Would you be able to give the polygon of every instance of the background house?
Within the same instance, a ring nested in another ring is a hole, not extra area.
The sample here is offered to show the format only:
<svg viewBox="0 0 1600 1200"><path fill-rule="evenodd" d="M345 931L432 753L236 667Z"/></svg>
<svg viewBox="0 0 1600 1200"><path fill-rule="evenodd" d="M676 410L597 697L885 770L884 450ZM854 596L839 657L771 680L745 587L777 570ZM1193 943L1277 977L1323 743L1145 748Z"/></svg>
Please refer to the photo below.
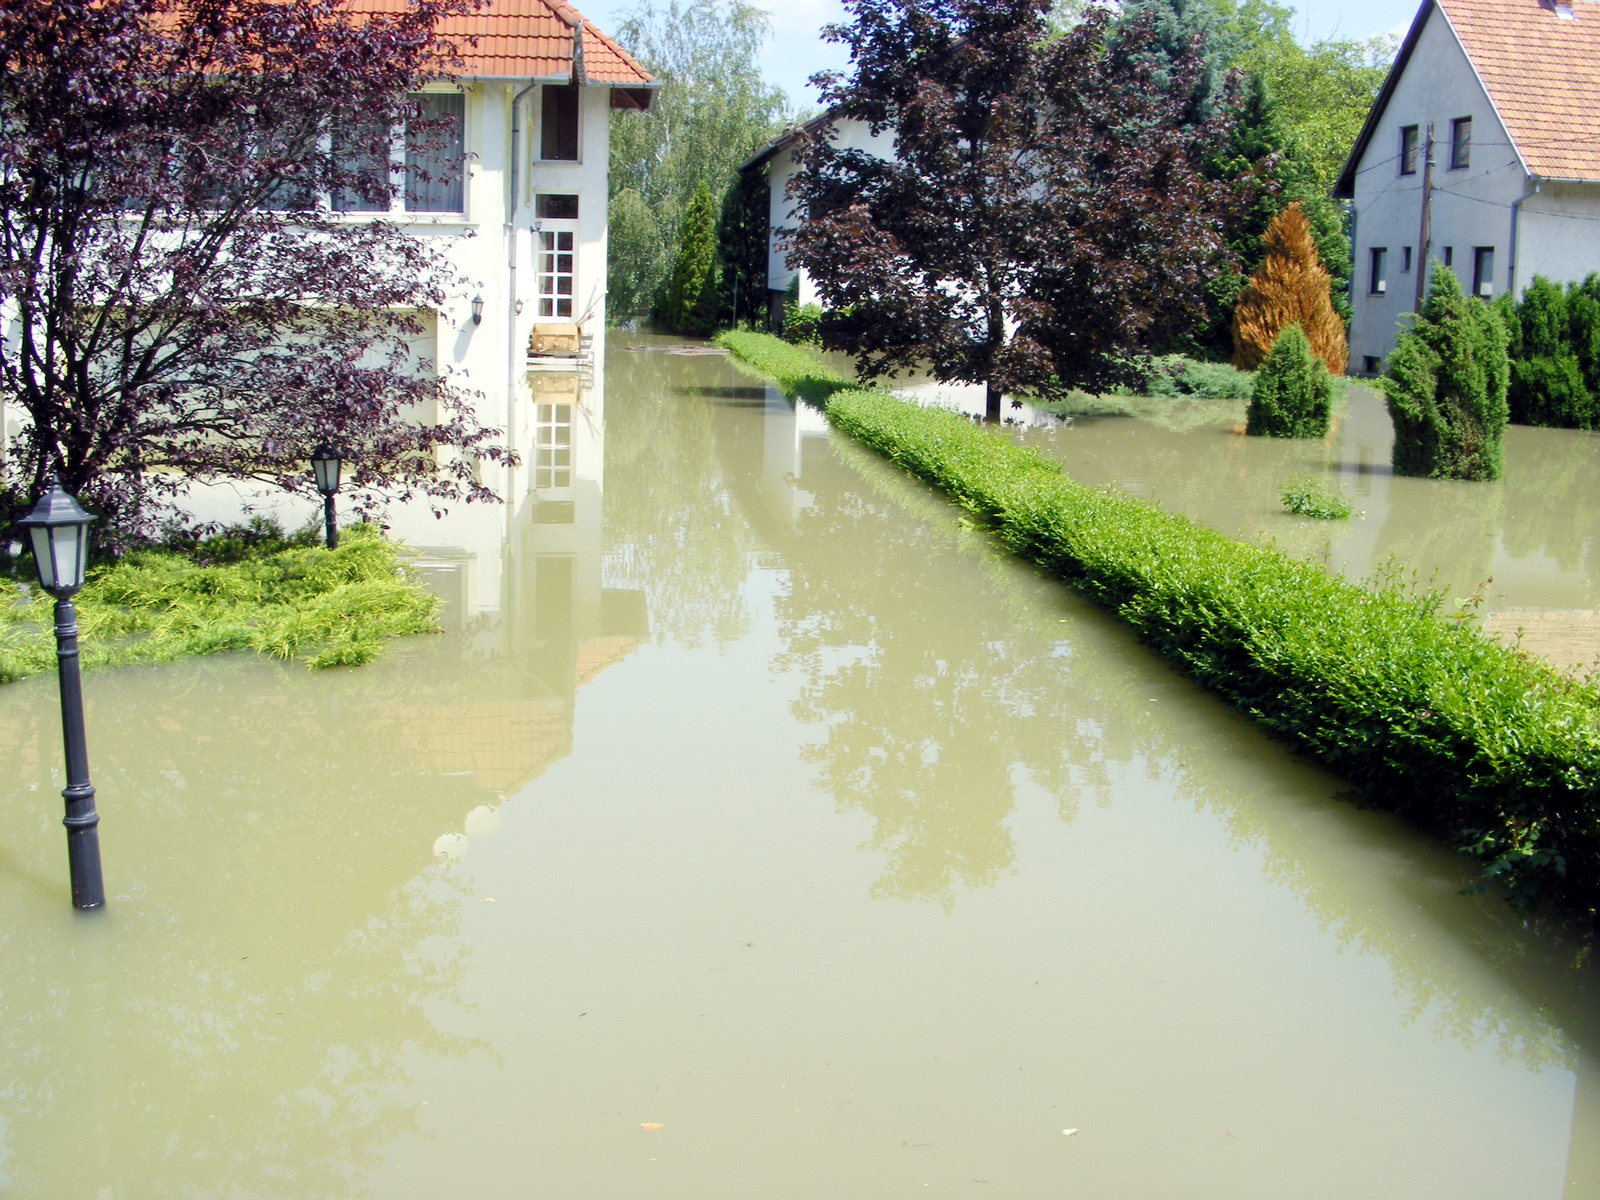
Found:
<svg viewBox="0 0 1600 1200"><path fill-rule="evenodd" d="M1417 275L1439 260L1455 270L1464 288L1487 299L1506 291L1518 294L1536 274L1564 283L1600 269L1600 3L1590 0L1552 4L1533 0L1424 0L1336 185L1336 196L1354 201L1351 349L1351 373L1376 374L1394 346L1403 315L1415 311ZM1429 126L1434 136L1429 245L1420 245Z"/></svg>

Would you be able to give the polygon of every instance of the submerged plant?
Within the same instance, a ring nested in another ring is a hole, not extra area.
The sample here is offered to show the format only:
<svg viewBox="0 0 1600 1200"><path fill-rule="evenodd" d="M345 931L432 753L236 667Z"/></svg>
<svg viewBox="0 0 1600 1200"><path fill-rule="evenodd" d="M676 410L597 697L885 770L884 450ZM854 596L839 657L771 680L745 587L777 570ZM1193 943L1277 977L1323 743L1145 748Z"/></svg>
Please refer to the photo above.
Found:
<svg viewBox="0 0 1600 1200"><path fill-rule="evenodd" d="M1285 507L1291 514L1319 519L1338 520L1348 519L1353 513L1353 507L1341 494L1323 489L1314 480L1306 479L1291 482L1285 485L1280 495Z"/></svg>

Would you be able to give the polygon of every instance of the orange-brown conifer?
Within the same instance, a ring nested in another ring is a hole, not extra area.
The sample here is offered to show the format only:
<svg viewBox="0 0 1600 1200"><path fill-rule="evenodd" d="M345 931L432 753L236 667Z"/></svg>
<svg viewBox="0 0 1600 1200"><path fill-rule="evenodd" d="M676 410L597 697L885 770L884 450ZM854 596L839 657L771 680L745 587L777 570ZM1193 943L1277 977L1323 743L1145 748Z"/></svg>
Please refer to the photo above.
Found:
<svg viewBox="0 0 1600 1200"><path fill-rule="evenodd" d="M1320 263L1308 222L1296 201L1272 219L1264 235L1265 258L1239 296L1233 317L1234 367L1247 370L1256 370L1269 354L1280 332L1291 323L1299 325L1309 342L1312 353L1319 357L1333 376L1345 373L1348 349L1343 322L1333 308L1329 292L1330 276Z"/></svg>

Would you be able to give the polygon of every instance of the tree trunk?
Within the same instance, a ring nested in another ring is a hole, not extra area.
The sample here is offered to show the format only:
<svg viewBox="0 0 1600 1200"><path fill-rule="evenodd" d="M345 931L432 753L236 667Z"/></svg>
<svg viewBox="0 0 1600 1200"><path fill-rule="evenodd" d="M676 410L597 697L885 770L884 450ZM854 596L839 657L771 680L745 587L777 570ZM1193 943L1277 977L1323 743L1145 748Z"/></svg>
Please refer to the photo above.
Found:
<svg viewBox="0 0 1600 1200"><path fill-rule="evenodd" d="M999 424L1002 418L1002 406L1003 394L993 381L989 379L986 383L986 399L985 422Z"/></svg>

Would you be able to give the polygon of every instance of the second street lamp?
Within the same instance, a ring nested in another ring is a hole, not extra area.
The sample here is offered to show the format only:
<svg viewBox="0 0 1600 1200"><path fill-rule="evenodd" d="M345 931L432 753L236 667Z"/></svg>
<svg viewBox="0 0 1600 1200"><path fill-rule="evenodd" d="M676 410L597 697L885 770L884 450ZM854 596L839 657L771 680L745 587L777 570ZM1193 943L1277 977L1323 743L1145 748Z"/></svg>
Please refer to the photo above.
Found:
<svg viewBox="0 0 1600 1200"><path fill-rule="evenodd" d="M75 608L71 598L83 585L87 560L88 526L94 519L63 489L53 473L45 493L31 512L17 523L28 533L41 587L56 599L54 632L58 647L58 673L66 765L67 785L62 794L65 801L71 887L74 906L81 909L97 909L105 904L97 828L99 819L94 804L95 790L90 782L85 738Z"/></svg>
<svg viewBox="0 0 1600 1200"><path fill-rule="evenodd" d="M311 463L316 488L324 496L325 537L327 548L336 549L338 544L335 495L340 488L342 456L337 448L325 441L312 452Z"/></svg>

